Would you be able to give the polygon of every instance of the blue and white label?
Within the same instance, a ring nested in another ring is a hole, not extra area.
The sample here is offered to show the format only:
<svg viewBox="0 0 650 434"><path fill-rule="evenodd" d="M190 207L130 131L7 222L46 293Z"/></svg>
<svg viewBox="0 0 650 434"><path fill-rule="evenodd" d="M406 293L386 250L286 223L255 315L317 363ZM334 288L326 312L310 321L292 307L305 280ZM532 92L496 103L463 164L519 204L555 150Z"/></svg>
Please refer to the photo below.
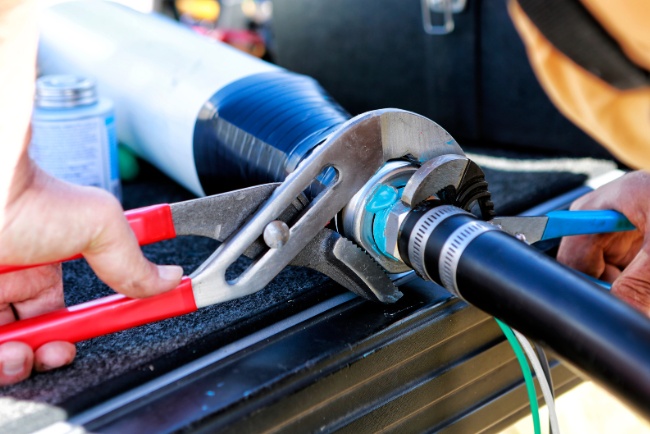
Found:
<svg viewBox="0 0 650 434"><path fill-rule="evenodd" d="M32 139L29 151L31 158L44 170L55 177L75 184L103 188L120 198L120 187L117 162L117 145L113 118L91 117L81 119L69 120L44 120L32 119Z"/></svg>

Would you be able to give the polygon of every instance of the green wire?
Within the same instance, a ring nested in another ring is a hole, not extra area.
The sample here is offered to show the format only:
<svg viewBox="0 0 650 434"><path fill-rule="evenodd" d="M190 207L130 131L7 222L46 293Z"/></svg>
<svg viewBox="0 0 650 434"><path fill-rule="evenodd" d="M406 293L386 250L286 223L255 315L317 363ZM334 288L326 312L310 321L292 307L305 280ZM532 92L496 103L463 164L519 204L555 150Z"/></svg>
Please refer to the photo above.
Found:
<svg viewBox="0 0 650 434"><path fill-rule="evenodd" d="M541 434L541 428L539 416L539 410L536 391L531 371L527 360L522 348L521 347L510 327L498 319L494 318L506 337L512 348L519 362L524 378L529 398L535 434Z"/></svg>

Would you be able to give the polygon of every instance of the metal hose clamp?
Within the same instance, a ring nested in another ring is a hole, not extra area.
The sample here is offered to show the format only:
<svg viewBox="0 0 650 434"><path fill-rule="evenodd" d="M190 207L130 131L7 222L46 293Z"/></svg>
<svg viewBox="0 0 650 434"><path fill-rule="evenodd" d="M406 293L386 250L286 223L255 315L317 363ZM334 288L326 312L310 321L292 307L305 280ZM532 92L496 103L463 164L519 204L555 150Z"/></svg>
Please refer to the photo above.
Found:
<svg viewBox="0 0 650 434"><path fill-rule="evenodd" d="M424 265L425 246L429 237L439 224L450 216L462 214L467 215L471 214L459 208L449 205L444 205L430 210L421 217L418 221L417 226L413 231L413 235L410 239L408 245L408 256L411 260L413 268L419 274L429 280L433 280L428 274Z"/></svg>
<svg viewBox="0 0 650 434"><path fill-rule="evenodd" d="M458 228L451 234L442 247L439 258L439 273L441 282L444 287L453 294L462 298L458 289L456 275L459 261L466 247L475 239L480 235L486 232L499 229L488 223L481 221L472 221L464 224Z"/></svg>

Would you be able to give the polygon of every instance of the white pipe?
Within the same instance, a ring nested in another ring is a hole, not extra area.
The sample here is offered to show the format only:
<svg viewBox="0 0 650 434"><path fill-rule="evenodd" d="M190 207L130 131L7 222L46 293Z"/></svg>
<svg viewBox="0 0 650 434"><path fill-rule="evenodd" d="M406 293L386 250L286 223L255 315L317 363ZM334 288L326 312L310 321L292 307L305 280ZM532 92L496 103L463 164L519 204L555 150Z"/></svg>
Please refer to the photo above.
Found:
<svg viewBox="0 0 650 434"><path fill-rule="evenodd" d="M39 74L69 73L91 77L97 81L99 94L111 98L115 105L118 139L181 184L198 195L204 195L195 167L193 151L193 130L199 111L212 95L228 84L254 74L276 71L280 68L255 58L226 45L206 38L161 15L139 13L123 6L101 1L78 1L56 5L45 10L41 21L41 41L39 51Z"/></svg>

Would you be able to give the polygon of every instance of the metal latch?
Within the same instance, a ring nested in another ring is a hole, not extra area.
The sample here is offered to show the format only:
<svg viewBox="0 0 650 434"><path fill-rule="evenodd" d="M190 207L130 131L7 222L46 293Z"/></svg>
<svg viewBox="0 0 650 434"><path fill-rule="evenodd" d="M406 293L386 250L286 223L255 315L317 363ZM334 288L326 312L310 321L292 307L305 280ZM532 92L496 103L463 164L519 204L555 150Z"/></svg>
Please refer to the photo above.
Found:
<svg viewBox="0 0 650 434"><path fill-rule="evenodd" d="M423 28L426 33L432 35L444 35L453 32L455 25L453 15L462 12L466 7L467 0L421 0L422 12ZM442 14L443 24L433 24L432 14Z"/></svg>

